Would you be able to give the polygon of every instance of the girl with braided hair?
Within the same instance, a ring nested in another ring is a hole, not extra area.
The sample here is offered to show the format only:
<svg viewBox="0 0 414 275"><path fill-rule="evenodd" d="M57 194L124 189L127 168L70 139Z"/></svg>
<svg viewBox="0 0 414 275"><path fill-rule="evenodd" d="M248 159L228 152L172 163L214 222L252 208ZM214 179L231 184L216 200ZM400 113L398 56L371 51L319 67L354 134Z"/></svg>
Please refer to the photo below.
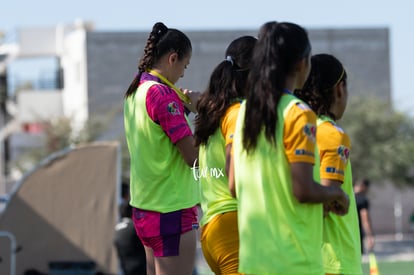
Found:
<svg viewBox="0 0 414 275"><path fill-rule="evenodd" d="M199 153L199 167L201 194L201 205L203 216L200 222L202 227L201 236L202 249L206 261L215 274L238 274L238 253L239 241L237 223L237 202L234 187L228 185L228 169L230 162L234 130L239 108L244 95L244 88L249 70L252 53L257 39L251 36L242 36L232 41L226 50L224 59L216 66L211 75L208 87L201 97L197 105L197 114L195 122L195 144L200 146Z"/></svg>
<svg viewBox="0 0 414 275"><path fill-rule="evenodd" d="M336 122L343 116L347 103L348 94L347 87L347 73L340 61L334 56L327 54L318 54L311 57L311 72L303 88L294 92L296 95L308 103L318 116L317 123L317 134L316 139L320 157L320 179L322 185L340 187L348 195L350 202L348 214L344 216L332 215L330 205L325 205L324 225L323 229L324 235L322 250L325 274L362 274L361 265L360 237L359 233L358 216L352 183L352 174L349 156L351 146L349 137Z"/></svg>
<svg viewBox="0 0 414 275"><path fill-rule="evenodd" d="M199 202L199 192L198 185L192 174L192 167L196 162L198 154L186 114L186 108L193 110L200 93L179 89L174 85L183 74L190 62L192 47L189 38L179 30L167 28L163 23L156 23L150 34L138 67L138 72L125 94L124 107L124 115L125 133L131 160L130 171L130 203L133 208L133 219L136 232L144 245L147 259L147 274L192 274L195 260L196 240L196 231L198 227L197 206Z"/></svg>

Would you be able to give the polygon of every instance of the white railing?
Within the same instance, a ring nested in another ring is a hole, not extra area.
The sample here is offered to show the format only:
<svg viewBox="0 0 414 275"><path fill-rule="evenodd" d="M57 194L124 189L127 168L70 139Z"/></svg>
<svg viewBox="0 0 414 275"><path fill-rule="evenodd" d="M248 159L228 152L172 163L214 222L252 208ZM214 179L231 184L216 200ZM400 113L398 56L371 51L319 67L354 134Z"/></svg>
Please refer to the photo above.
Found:
<svg viewBox="0 0 414 275"><path fill-rule="evenodd" d="M10 239L11 250L10 257L10 275L15 275L16 261L16 256L15 256L17 249L17 245L15 237L13 234L7 231L0 231L0 237L5 237Z"/></svg>

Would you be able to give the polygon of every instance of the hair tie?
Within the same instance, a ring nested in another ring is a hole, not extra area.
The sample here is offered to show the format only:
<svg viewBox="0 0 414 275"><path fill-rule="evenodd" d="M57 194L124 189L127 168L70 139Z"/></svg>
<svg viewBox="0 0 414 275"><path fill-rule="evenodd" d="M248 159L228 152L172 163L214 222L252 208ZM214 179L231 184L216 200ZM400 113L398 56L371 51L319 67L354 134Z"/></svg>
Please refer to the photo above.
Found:
<svg viewBox="0 0 414 275"><path fill-rule="evenodd" d="M226 56L226 59L224 59L232 64L233 67L234 63L234 62L231 56Z"/></svg>
<svg viewBox="0 0 414 275"><path fill-rule="evenodd" d="M345 72L345 69L343 68L339 78L333 86L334 87L335 87L339 84L343 77Z"/></svg>
<svg viewBox="0 0 414 275"><path fill-rule="evenodd" d="M168 27L166 27L166 26L162 24L161 26L160 24L158 31L157 29L156 34L160 37L161 37L166 33L168 32Z"/></svg>

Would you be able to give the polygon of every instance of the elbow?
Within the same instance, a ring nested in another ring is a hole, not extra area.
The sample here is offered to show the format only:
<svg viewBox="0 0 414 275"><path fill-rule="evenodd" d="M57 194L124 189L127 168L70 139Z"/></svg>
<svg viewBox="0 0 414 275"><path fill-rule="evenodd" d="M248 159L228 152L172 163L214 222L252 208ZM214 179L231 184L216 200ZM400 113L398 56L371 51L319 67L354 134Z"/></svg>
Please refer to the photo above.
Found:
<svg viewBox="0 0 414 275"><path fill-rule="evenodd" d="M295 196L298 202L302 204L304 203L308 203L310 201L304 196Z"/></svg>
<svg viewBox="0 0 414 275"><path fill-rule="evenodd" d="M294 196L300 204L301 203L307 203L311 202L311 197L308 193L303 191L304 190L294 190L293 195L294 193Z"/></svg>
<svg viewBox="0 0 414 275"><path fill-rule="evenodd" d="M186 158L184 159L186 164L190 167L193 168L197 168L198 166L198 159L197 157L195 158Z"/></svg>

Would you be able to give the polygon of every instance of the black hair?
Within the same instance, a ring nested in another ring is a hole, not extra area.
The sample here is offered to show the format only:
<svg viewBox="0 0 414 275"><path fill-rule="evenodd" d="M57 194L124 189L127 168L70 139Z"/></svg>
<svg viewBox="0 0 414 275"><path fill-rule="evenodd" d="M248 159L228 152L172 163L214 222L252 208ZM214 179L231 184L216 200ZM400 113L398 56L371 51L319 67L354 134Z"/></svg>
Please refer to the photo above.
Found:
<svg viewBox="0 0 414 275"><path fill-rule="evenodd" d="M122 181L121 186L121 197L124 198L128 197L130 193L130 188L129 181Z"/></svg>
<svg viewBox="0 0 414 275"><path fill-rule="evenodd" d="M363 185L364 186L367 188L370 186L370 180L366 178L362 178L360 179L359 179L354 182L354 186L359 186Z"/></svg>
<svg viewBox="0 0 414 275"><path fill-rule="evenodd" d="M346 85L347 74L343 66L339 60L332 55L328 54L318 54L311 57L311 69L310 74L302 89L294 91L296 95L307 103L317 115L327 115L336 121L336 116L329 111L334 99L334 95L333 90L339 83L344 82Z"/></svg>
<svg viewBox="0 0 414 275"><path fill-rule="evenodd" d="M287 76L293 72L298 62L309 57L311 50L311 45L306 30L294 23L273 21L265 23L260 29L258 40L253 55L250 73L248 77L246 111L244 122L243 137L243 146L248 152L255 149L259 135L264 127L265 138L271 143L275 143L276 139L277 107L284 90Z"/></svg>
<svg viewBox="0 0 414 275"><path fill-rule="evenodd" d="M211 75L207 89L201 96L197 104L197 115L195 121L195 129L194 136L196 145L206 144L209 138L216 130L219 126L221 120L229 106L238 98L244 98L244 90L247 77L249 71L252 54L257 39L252 36L242 36L232 41L227 48L225 54L225 58L221 63L216 66Z"/></svg>
<svg viewBox="0 0 414 275"><path fill-rule="evenodd" d="M147 43L144 49L144 53L139 62L138 72L131 83L124 96L126 98L133 94L138 87L142 73L152 68L159 60L162 57L166 54L173 52L177 53L179 61L186 57L192 50L191 40L182 32L176 29L167 28L163 23L159 22L154 25L147 41Z"/></svg>
<svg viewBox="0 0 414 275"><path fill-rule="evenodd" d="M124 202L119 205L119 213L121 217L122 218L126 217L131 218L132 216L132 207L128 202Z"/></svg>

